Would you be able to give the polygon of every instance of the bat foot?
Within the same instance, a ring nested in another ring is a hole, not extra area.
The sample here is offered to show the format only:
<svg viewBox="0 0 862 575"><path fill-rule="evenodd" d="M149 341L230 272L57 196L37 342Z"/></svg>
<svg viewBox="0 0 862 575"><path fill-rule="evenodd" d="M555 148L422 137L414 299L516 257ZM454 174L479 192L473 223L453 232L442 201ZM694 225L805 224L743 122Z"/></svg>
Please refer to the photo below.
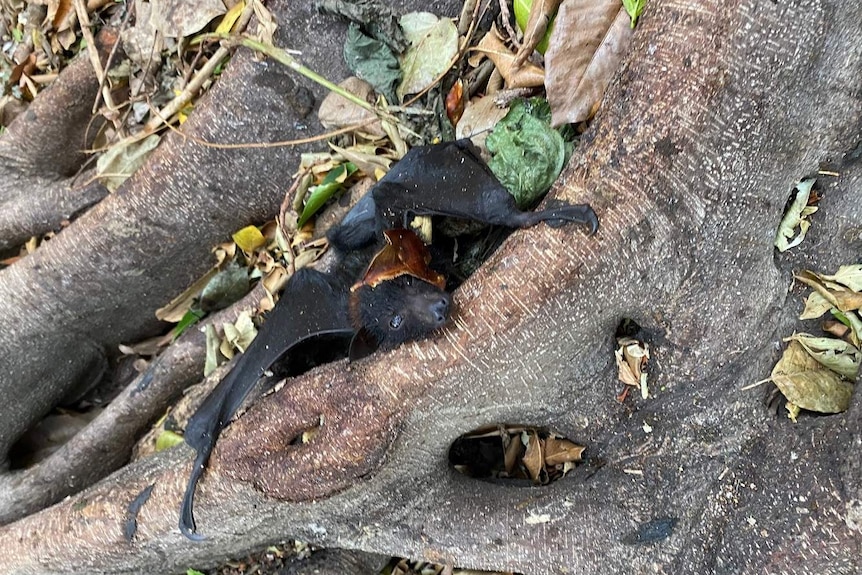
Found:
<svg viewBox="0 0 862 575"><path fill-rule="evenodd" d="M193 526L184 525L182 522L179 525L181 533L188 539L197 542L203 541L207 538L200 534L196 533Z"/></svg>
<svg viewBox="0 0 862 575"><path fill-rule="evenodd" d="M573 205L562 203L556 206L533 213L535 223L543 221L553 228L561 227L567 223L576 223L584 225L589 228L589 235L593 235L597 232L599 225L598 219L592 208L586 204L579 204Z"/></svg>

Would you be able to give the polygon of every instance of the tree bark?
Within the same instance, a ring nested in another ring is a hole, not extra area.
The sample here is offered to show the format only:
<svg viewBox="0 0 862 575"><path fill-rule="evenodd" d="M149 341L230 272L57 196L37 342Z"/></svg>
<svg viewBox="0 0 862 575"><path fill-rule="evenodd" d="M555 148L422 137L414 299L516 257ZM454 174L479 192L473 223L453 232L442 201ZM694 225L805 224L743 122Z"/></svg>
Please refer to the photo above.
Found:
<svg viewBox="0 0 862 575"><path fill-rule="evenodd" d="M740 389L769 375L784 337L797 327L801 291L792 289L791 272L805 266L827 271L857 260L862 241L862 165L857 154L862 113L862 55L857 48L862 9L850 1L802 0L791 5L763 0L654 0L641 18L630 54L554 192L558 198L594 205L603 226L593 239L572 228L539 227L514 234L494 257L456 293L454 320L439 336L349 366L338 362L313 371L259 402L225 432L198 493L197 516L204 543L186 542L175 525L192 453L185 446L130 465L98 485L41 513L0 529L0 547L11 572L179 571L191 565L202 566L289 535L328 546L427 559L467 567L533 572L616 573L851 573L860 569L862 507L861 402L842 415L803 417L797 425L767 412L760 391ZM549 487L525 488L475 481L455 473L446 462L447 446L464 431L495 422L543 424L587 446L588 463ZM613 331L624 317L641 324L652 347L649 397L620 404L613 355ZM839 175L818 177L824 197L808 237L794 253L778 255L771 245L793 183L830 165ZM130 543L122 538L127 505L151 483L154 491L137 516L138 530ZM298 431L322 422L320 432L308 446L289 445Z"/></svg>

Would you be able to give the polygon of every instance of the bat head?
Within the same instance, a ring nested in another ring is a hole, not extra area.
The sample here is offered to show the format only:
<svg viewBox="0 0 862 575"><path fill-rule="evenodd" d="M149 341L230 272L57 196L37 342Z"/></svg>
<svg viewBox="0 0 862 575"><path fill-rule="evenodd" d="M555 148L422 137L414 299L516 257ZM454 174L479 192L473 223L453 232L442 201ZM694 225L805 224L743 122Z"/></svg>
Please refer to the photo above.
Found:
<svg viewBox="0 0 862 575"><path fill-rule="evenodd" d="M449 294L437 286L409 275L403 275L392 279L384 281L374 286L363 285L351 294L351 316L357 331L363 330L383 348L392 348L406 341L423 337L427 335L444 324L448 316L450 301Z"/></svg>

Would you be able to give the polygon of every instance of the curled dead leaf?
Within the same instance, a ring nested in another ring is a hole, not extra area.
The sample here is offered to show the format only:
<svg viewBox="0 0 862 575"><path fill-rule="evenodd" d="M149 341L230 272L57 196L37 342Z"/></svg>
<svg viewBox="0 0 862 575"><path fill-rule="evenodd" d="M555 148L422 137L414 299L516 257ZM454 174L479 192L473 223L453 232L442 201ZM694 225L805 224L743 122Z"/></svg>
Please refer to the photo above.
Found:
<svg viewBox="0 0 862 575"><path fill-rule="evenodd" d="M405 275L409 275L432 284L442 289L445 285L445 277L428 267L431 257L426 246L413 231L403 229L392 229L384 232L387 244L375 255L361 280L351 287L352 292L364 285L374 287L383 282Z"/></svg>
<svg viewBox="0 0 862 575"><path fill-rule="evenodd" d="M644 370L649 360L649 345L632 338L619 338L618 343L618 348L615 352L615 357L618 368L618 379L623 383L640 389L643 399L648 399L647 376Z"/></svg>
<svg viewBox="0 0 862 575"><path fill-rule="evenodd" d="M495 27L490 30L479 43L476 50L485 53L494 64L510 88L529 87L535 87L542 86L545 81L545 75L542 69L528 62L520 66L515 66L515 54L505 46Z"/></svg>
<svg viewBox="0 0 862 575"><path fill-rule="evenodd" d="M799 341L793 340L788 345L772 372L771 379L792 406L822 413L838 413L847 410L854 387L837 373L825 367L811 356ZM794 408L788 407L789 413L794 414Z"/></svg>

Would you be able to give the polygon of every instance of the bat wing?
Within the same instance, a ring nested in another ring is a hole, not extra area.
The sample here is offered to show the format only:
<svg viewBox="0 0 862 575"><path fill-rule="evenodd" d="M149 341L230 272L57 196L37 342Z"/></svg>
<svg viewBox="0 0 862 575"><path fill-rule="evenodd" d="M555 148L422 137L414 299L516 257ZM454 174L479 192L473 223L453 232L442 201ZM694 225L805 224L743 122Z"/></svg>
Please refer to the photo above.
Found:
<svg viewBox="0 0 862 575"><path fill-rule="evenodd" d="M469 139L412 148L372 190L378 215L397 225L405 225L392 219L414 215L440 215L478 221L487 224L511 227L529 227L545 220L554 226L567 222L586 224L593 234L598 228L598 219L589 205L560 204L549 209L533 212L519 210L513 197L496 178L481 158L478 151Z"/></svg>
<svg viewBox="0 0 862 575"><path fill-rule="evenodd" d="M233 368L204 401L189 421L184 436L185 440L197 453L183 502L179 526L184 535L197 541L202 538L194 532L193 501L196 484L201 476L220 433L229 422L260 378L277 362L293 360L290 356L291 351L317 338L325 338L327 342L327 360L333 359L332 344L340 345L345 356L354 333L347 316L346 287L335 285L330 277L314 270L304 269L297 271L289 281L280 299L250 346L240 357ZM301 363L310 367L320 362Z"/></svg>

